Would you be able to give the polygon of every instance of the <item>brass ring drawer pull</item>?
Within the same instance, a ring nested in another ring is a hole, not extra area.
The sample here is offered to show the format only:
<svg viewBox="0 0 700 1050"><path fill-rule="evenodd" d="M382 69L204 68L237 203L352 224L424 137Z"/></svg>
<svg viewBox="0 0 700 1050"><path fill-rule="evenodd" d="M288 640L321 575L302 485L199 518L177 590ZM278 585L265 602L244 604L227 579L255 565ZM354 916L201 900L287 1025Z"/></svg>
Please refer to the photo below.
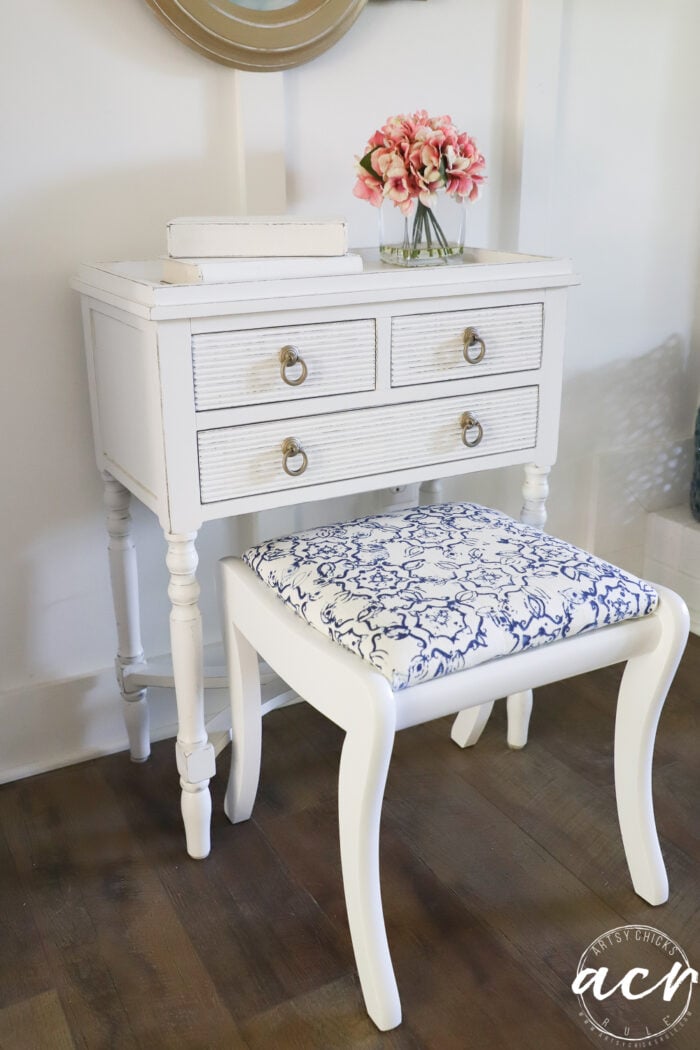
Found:
<svg viewBox="0 0 700 1050"><path fill-rule="evenodd" d="M287 384L291 386L299 386L304 382L308 374L307 366L296 347L292 345L287 345L282 348L279 354L281 379ZM299 365L301 370L299 375L295 378L290 377L287 370Z"/></svg>
<svg viewBox="0 0 700 1050"><path fill-rule="evenodd" d="M477 330L472 327L467 327L464 332L463 345L463 354L466 361L471 364L477 364L484 358L486 350L485 342L479 335ZM477 348L476 352L472 352Z"/></svg>
<svg viewBox="0 0 700 1050"><path fill-rule="evenodd" d="M470 412L466 412L461 415L460 421L462 441L466 447L471 448L476 447L481 441L483 437L483 426ZM477 432L470 438L467 436L473 431Z"/></svg>
<svg viewBox="0 0 700 1050"><path fill-rule="evenodd" d="M294 438L286 438L282 444L283 462L283 468L286 473L293 477L299 476L305 472L308 464L308 458L304 450ZM291 468L288 461L297 457L301 456L301 464L296 468Z"/></svg>

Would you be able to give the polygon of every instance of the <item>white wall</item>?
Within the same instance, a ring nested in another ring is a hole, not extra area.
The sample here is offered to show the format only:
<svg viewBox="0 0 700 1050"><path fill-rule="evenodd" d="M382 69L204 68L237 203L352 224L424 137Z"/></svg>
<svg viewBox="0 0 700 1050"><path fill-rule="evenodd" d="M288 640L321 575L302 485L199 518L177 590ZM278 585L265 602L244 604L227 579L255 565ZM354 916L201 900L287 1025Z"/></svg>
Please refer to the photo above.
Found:
<svg viewBox="0 0 700 1050"><path fill-rule="evenodd" d="M566 383L559 463L554 480L562 498L553 505L553 523L601 554L640 572L646 512L686 500L690 473L690 437L697 398L698 343L692 332L698 304L698 183L700 156L696 131L700 81L696 56L700 35L700 9L695 0L656 3L651 0L578 0L565 6L557 161L549 250L573 255L584 284L571 298L566 365Z"/></svg>
<svg viewBox="0 0 700 1050"><path fill-rule="evenodd" d="M90 0L38 0L30 5L0 4L0 121L2 152L0 167L0 305L3 329L4 382L0 386L2 504L0 526L3 556L3 598L0 607L0 778L93 750L119 746L124 738L111 672L114 646L99 478L94 465L77 297L67 286L79 260L158 256L164 249L165 220L177 214L231 211L235 195L235 90L232 71L201 59L165 31L143 0L120 0L119 4L96 4ZM169 647L163 542L147 513L136 513L144 588L144 640L150 652L162 652ZM173 721L173 708L162 705L160 720ZM209 595L204 601L212 621L214 604ZM204 572L211 572L212 556L204 559Z"/></svg>
<svg viewBox="0 0 700 1050"><path fill-rule="evenodd" d="M571 299L560 463L553 473L550 526L633 568L638 567L645 512L683 500L689 475L689 437L696 400L698 229L696 194L700 164L695 127L700 90L697 56L700 16L693 0L456 0L375 0L334 50L282 76L289 211L348 215L354 245L375 242L376 214L352 195L352 160L374 128L393 112L421 107L447 113L476 136L490 164L487 191L471 214L471 243L536 250L572 256L584 280ZM0 608L0 780L125 745L111 668L114 647L99 480L94 466L78 311L68 280L80 260L156 256L163 250L165 220L178 214L231 212L241 199L237 165L236 74L186 49L160 25L144 1L38 0L31 5L0 5L0 218L4 251L0 259L4 381L0 386L3 586ZM144 641L149 653L168 649L163 542L155 522L138 507L135 514L142 580ZM201 545L204 616L208 634L217 629L212 582L216 558L235 541L225 524L204 529ZM518 512L520 473L471 480L469 493ZM172 730L175 715L169 696L154 696L156 736ZM307 508L304 520L363 508L360 500L349 506ZM286 517L267 514L260 525L265 534L284 528ZM274 128L278 114L261 112L258 119ZM256 105L249 78L245 104Z"/></svg>

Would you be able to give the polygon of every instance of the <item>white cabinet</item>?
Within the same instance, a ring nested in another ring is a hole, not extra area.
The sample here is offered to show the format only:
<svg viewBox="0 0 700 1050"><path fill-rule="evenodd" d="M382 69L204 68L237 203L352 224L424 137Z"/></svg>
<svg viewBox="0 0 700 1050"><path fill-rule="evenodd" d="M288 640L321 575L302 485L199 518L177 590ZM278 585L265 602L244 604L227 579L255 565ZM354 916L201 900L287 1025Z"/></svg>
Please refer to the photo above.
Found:
<svg viewBox="0 0 700 1050"><path fill-rule="evenodd" d="M135 559L129 531L128 498L132 493L156 513L168 538L173 656L179 725L176 753L183 791L183 812L190 854L203 857L209 850L209 777L214 774L214 755L203 721L201 633L196 576L195 534L204 521L273 507L523 463L526 467L524 520L543 525L548 471L557 453L566 291L576 281L568 261L474 250L460 264L411 270L382 265L374 252L366 252L363 274L231 284L162 285L159 263L118 263L82 267L73 285L82 295L97 460L107 482L111 564L119 637L118 667L134 758L148 756L146 685L152 680L139 643Z"/></svg>

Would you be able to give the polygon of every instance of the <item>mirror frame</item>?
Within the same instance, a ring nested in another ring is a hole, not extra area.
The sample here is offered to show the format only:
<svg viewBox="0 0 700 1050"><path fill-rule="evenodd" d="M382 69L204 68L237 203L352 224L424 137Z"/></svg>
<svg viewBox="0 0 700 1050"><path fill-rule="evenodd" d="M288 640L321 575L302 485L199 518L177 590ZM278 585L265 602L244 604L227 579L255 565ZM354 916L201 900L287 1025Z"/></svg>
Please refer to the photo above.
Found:
<svg viewBox="0 0 700 1050"><path fill-rule="evenodd" d="M297 0L288 7L272 11L258 11L232 3L227 11L219 0L146 0L162 21L186 44L213 60L242 70L257 71L283 70L304 63L329 48L351 27L368 0Z"/></svg>

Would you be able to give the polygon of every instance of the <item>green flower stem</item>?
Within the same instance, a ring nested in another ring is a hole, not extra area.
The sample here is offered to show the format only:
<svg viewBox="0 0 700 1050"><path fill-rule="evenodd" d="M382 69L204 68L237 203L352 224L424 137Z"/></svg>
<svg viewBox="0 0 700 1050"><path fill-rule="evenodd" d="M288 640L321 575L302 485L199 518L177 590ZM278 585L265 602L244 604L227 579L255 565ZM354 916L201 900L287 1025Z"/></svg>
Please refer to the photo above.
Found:
<svg viewBox="0 0 700 1050"><path fill-rule="evenodd" d="M450 251L447 239L431 208L418 201L413 221L410 242L406 247L415 256L420 253L421 244L424 240L429 253L433 253L433 236L436 243L435 252L439 255L449 255Z"/></svg>
<svg viewBox="0 0 700 1050"><path fill-rule="evenodd" d="M449 240L432 208L416 201L411 215L401 215L402 236L393 241L389 229L391 222L388 206L389 201L384 203L381 218L381 235L380 252L383 260L401 265L429 265L458 259L462 254L461 244Z"/></svg>

